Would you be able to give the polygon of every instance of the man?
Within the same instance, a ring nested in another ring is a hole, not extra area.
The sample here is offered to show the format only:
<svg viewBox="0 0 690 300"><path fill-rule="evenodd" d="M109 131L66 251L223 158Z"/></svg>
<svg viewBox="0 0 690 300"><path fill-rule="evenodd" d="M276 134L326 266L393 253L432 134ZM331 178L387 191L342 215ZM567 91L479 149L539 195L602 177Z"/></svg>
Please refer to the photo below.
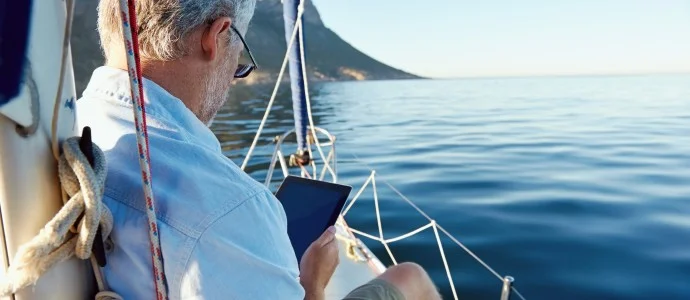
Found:
<svg viewBox="0 0 690 300"><path fill-rule="evenodd" d="M171 299L205 298L210 299L324 299L324 290L338 263L338 250L333 227L326 231L306 252L299 268L287 235L286 220L282 206L266 188L248 176L222 154L219 142L207 126L224 103L233 77L245 77L254 69L250 66L238 66L238 59L245 45L241 35L246 32L256 0L137 0L139 39L143 75L154 193L158 212L158 222L168 291ZM114 216L115 222L112 237L115 247L108 255L108 263L104 270L108 285L127 299L148 299L154 296L154 285L136 144L126 60L122 38L118 0L100 0L98 28L107 65L96 69L78 105L80 123L93 127L94 139L105 152L109 167L104 199ZM391 268L377 279L352 292L349 299L430 299L439 297L424 270L413 264L402 264Z"/></svg>

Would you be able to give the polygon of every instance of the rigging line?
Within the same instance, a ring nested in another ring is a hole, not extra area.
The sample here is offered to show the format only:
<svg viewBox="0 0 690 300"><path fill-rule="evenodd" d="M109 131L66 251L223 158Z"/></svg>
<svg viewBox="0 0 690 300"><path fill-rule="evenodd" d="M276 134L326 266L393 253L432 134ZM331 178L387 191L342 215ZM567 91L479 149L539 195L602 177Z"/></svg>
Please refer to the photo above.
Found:
<svg viewBox="0 0 690 300"><path fill-rule="evenodd" d="M444 249L439 234L438 235L437 225L435 221L431 221L432 226L440 253L446 273L447 277L449 281L452 292L453 295L455 300L458 300L458 298L453 280L449 265L446 258Z"/></svg>
<svg viewBox="0 0 690 300"><path fill-rule="evenodd" d="M58 88L56 93L53 111L53 115L51 125L51 146L52 154L57 162L59 159L59 146L57 134L58 123L62 101L61 102L63 87L64 75L67 57L69 53L71 31L73 19L73 15L75 4L75 0L67 0L66 5L66 16L64 28L60 72L58 78Z"/></svg>
<svg viewBox="0 0 690 300"><path fill-rule="evenodd" d="M417 229L397 237L389 239L384 240L384 242L388 243L392 243L398 241L408 238L418 233L427 229L435 224L434 222L431 222L418 228Z"/></svg>
<svg viewBox="0 0 690 300"><path fill-rule="evenodd" d="M314 161L315 160L311 160L310 164L312 167L313 174L312 178L315 179L317 178L317 172L316 165Z"/></svg>
<svg viewBox="0 0 690 300"><path fill-rule="evenodd" d="M512 286L511 288L514 293L522 300L526 300L526 298L519 292L515 286Z"/></svg>
<svg viewBox="0 0 690 300"><path fill-rule="evenodd" d="M502 281L502 276L486 263L467 247L453 236L447 230L437 223L436 226L441 231L466 252L495 276ZM423 216L432 223L433 219L429 216L408 198L397 189L391 184L384 179L380 178L383 183L409 204ZM369 168L373 170L371 166L362 160L355 154L351 154L357 161L363 164Z"/></svg>
<svg viewBox="0 0 690 300"><path fill-rule="evenodd" d="M382 240L378 237L372 235L358 230L350 227L349 230L354 233L368 238L377 241L382 242Z"/></svg>
<svg viewBox="0 0 690 300"><path fill-rule="evenodd" d="M135 124L138 153L138 160L141 172L143 190L145 198L148 233L149 238L155 291L157 300L167 299L167 288L165 282L165 275L157 221L155 204L151 181L151 172L149 148L147 129L145 103L143 89L143 81L140 62L136 10L134 0L119 0L124 45L127 61L133 115Z"/></svg>
<svg viewBox="0 0 690 300"><path fill-rule="evenodd" d="M249 149L245 158L240 168L244 171L256 147L258 141L262 132L269 115L274 102L276 98L279 87L289 60L289 53L292 48L297 37L299 26L295 26L293 30L292 35L288 44L281 68L277 79L270 99L263 117L256 134ZM304 9L298 9L297 19L300 20ZM300 3L300 7L303 7L303 3Z"/></svg>
<svg viewBox="0 0 690 300"><path fill-rule="evenodd" d="M350 202L346 208L345 208L341 214L342 217L346 216L346 215L354 204L359 198L363 192L370 183L372 179L375 175L375 171L372 171L371 175L368 176L365 182L355 195L350 201Z"/></svg>
<svg viewBox="0 0 690 300"><path fill-rule="evenodd" d="M440 225L438 224L435 226L454 242L464 250L478 262L482 265L495 276L500 280L502 281L502 277L496 271L480 258L472 251L452 235L444 228Z"/></svg>
<svg viewBox="0 0 690 300"><path fill-rule="evenodd" d="M313 119L311 105L307 73L306 62L305 54L306 50L304 46L304 40L302 26L303 28L303 22L300 16L297 22L299 24L295 27L299 27L299 38L301 59L303 80L308 118L313 139L321 159L325 161L326 157L320 144L316 131ZM335 178L334 182L337 182L337 175L330 166L331 165L326 164L325 166L331 173ZM300 1L300 6L298 10L303 10L303 5L304 1Z"/></svg>
<svg viewBox="0 0 690 300"><path fill-rule="evenodd" d="M322 181L324 180L326 174L327 168L324 166L321 171L321 173L319 177L319 180ZM334 152L332 151L330 151L327 158L326 159L325 164L327 165L331 163L331 160L334 154Z"/></svg>
<svg viewBox="0 0 690 300"><path fill-rule="evenodd" d="M415 209L423 216L430 221L434 220L429 216L410 200L406 197L394 187L385 180L386 179L381 178L381 181L385 184L410 204ZM375 169L370 165L364 161L355 154L351 152L351 154L355 159L355 160L369 168L372 172Z"/></svg>

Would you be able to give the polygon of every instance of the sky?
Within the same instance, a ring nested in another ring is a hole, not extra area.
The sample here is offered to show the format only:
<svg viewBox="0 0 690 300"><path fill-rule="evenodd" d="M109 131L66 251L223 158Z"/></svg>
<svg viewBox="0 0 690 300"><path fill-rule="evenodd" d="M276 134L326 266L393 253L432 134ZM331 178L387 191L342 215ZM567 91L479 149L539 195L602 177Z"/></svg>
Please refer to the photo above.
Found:
<svg viewBox="0 0 690 300"><path fill-rule="evenodd" d="M312 0L317 7L325 24L353 46L378 60L403 70L427 77L442 78L489 76L667 73L690 72L690 0L412 0Z"/></svg>

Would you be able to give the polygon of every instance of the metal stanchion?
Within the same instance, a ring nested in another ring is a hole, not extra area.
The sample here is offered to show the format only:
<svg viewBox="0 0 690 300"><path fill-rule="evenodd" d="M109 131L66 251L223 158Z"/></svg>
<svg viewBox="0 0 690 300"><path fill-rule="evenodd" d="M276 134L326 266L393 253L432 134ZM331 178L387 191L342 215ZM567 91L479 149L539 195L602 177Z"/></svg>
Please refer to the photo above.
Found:
<svg viewBox="0 0 690 300"><path fill-rule="evenodd" d="M505 276L503 279L503 284L501 296L500 300L508 300L510 299L511 291L512 286L514 282L514 278L510 276Z"/></svg>

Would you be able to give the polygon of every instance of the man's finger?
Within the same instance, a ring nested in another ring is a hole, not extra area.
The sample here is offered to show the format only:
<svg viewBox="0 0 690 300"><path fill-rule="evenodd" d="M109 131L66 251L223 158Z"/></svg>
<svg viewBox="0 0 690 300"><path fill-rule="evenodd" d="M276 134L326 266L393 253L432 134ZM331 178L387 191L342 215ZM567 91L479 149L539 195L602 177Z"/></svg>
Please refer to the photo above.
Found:
<svg viewBox="0 0 690 300"><path fill-rule="evenodd" d="M332 252L338 253L338 246L337 241L338 240L334 239L332 240L323 246L323 248L327 248L327 251Z"/></svg>
<svg viewBox="0 0 690 300"><path fill-rule="evenodd" d="M316 242L319 246L323 246L329 243L335 239L335 228L334 226L330 226L317 240Z"/></svg>
<svg viewBox="0 0 690 300"><path fill-rule="evenodd" d="M337 237L336 239L335 236L333 238L329 239L320 246L323 248L330 247L332 248L336 248L337 250Z"/></svg>

